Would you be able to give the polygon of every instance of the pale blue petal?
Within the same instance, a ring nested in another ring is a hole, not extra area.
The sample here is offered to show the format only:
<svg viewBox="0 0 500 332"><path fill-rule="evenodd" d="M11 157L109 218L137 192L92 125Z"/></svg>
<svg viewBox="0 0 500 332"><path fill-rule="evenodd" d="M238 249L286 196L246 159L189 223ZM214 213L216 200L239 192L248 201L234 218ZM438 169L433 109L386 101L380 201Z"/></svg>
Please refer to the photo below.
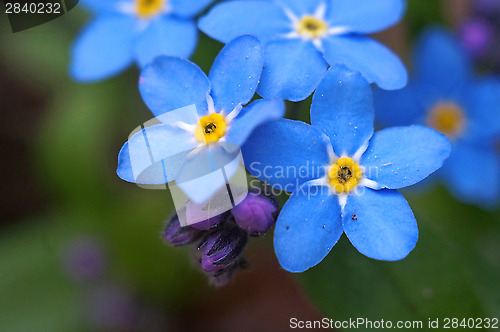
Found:
<svg viewBox="0 0 500 332"><path fill-rule="evenodd" d="M183 58L189 58L197 46L198 34L195 23L189 20L185 20L167 16L163 16L151 21L153 22L141 33L136 42L135 48L135 52L138 63L142 67L151 62L158 56L165 55Z"/></svg>
<svg viewBox="0 0 500 332"><path fill-rule="evenodd" d="M373 39L367 37L352 35L344 36L333 36L323 39L324 56L331 66L338 64L344 64L352 69L360 72L367 79L369 83L375 83L381 88L387 90L394 90L402 88L407 84L408 76L405 66L398 57L389 49Z"/></svg>
<svg viewBox="0 0 500 332"><path fill-rule="evenodd" d="M285 105L283 101L279 100L267 100L261 99L255 101L248 105L236 119L231 123L226 137L226 141L242 146L254 129L265 122L283 117L285 113Z"/></svg>
<svg viewBox="0 0 500 332"><path fill-rule="evenodd" d="M469 117L468 126L468 134L470 139L480 142L495 140L500 140L500 78L496 77L487 77L471 84L468 88L467 99L467 116Z"/></svg>
<svg viewBox="0 0 500 332"><path fill-rule="evenodd" d="M361 33L372 33L380 31L392 26L398 22L403 18L406 8L406 4L405 0L348 0L329 0L329 4L326 16L327 19L332 26L346 27L351 31Z"/></svg>
<svg viewBox="0 0 500 332"><path fill-rule="evenodd" d="M195 105L200 116L205 113L207 108L206 96L210 89L210 83L207 77L198 66L191 62L177 58L162 56L157 58L149 65L144 68L141 74L139 82L139 87L143 100L155 116L187 106Z"/></svg>
<svg viewBox="0 0 500 332"><path fill-rule="evenodd" d="M291 23L285 14L283 9L274 3L270 2L256 1L227 1L217 5L206 15L199 20L199 28L207 35L223 43L227 43L237 36L244 34L250 34L254 35L260 39L263 44L280 36L291 32Z"/></svg>
<svg viewBox="0 0 500 332"><path fill-rule="evenodd" d="M365 146L373 133L374 114L372 92L371 88L367 81L357 72L351 70L344 66L337 65L330 68L314 95L311 108L311 124L322 131L330 138L334 151L338 156L345 155L352 156L360 147Z"/></svg>
<svg viewBox="0 0 500 332"><path fill-rule="evenodd" d="M311 15L315 14L318 9L325 1L323 0L306 0L308 1L300 0L276 0L276 4L277 3L292 11L298 18L305 15Z"/></svg>
<svg viewBox="0 0 500 332"><path fill-rule="evenodd" d="M450 154L451 149L451 145L448 139L442 134L432 129L420 126L410 126L408 127L395 127L383 130L376 133L371 140L368 148L361 160L361 166L365 167L365 176L386 188L393 189L405 188L421 181L441 167Z"/></svg>
<svg viewBox="0 0 500 332"><path fill-rule="evenodd" d="M289 272L302 272L320 263L338 241L343 233L340 207L337 196L330 193L326 187L309 187L306 183L299 191L293 193L283 207L276 223L274 237L274 244L276 255L281 266Z"/></svg>
<svg viewBox="0 0 500 332"><path fill-rule="evenodd" d="M415 247L418 240L418 226L412 211L404 197L397 190L385 190L375 191L367 188L362 195L350 195L344 209L343 220L344 231L351 242L359 252L370 258L388 261L396 261L405 258Z"/></svg>
<svg viewBox="0 0 500 332"><path fill-rule="evenodd" d="M239 104L245 105L253 98L262 72L264 62L262 49L259 41L256 37L249 35L244 35L234 39L223 48L215 60L209 75L209 79L212 85L212 90L211 95L213 99L217 113L222 111L228 114Z"/></svg>
<svg viewBox="0 0 500 332"><path fill-rule="evenodd" d="M192 17L198 14L204 10L208 5L215 0L169 0L170 5L173 13L179 16L186 17Z"/></svg>
<svg viewBox="0 0 500 332"><path fill-rule="evenodd" d="M245 164L252 175L268 183L278 189L291 192L306 182L322 177L325 173L324 167L329 165L328 150L330 143L327 137L319 130L303 122L284 119L268 122L260 126L250 135L242 149Z"/></svg>
<svg viewBox="0 0 500 332"><path fill-rule="evenodd" d="M75 42L72 49L72 58L70 66L70 74L76 80L86 82L101 80L117 74L124 70L133 63L133 49L138 27L136 19L128 16L115 15L98 18L89 23L80 33Z"/></svg>
<svg viewBox="0 0 500 332"><path fill-rule="evenodd" d="M126 1L122 0L79 0L78 4L85 8L98 14L103 13L115 13L119 12L120 5L127 2L131 4L133 3L133 0Z"/></svg>
<svg viewBox="0 0 500 332"><path fill-rule="evenodd" d="M141 184L146 184L153 185L164 184L173 180L179 172L184 158L197 145L192 134L180 129L167 125L160 124L145 128L135 134L125 143L120 152L118 159L118 166L117 173L119 177L126 181Z"/></svg>
<svg viewBox="0 0 500 332"><path fill-rule="evenodd" d="M442 94L448 95L456 93L465 85L467 84L471 74L471 69L472 65L466 51L457 38L456 38L449 32L441 28L428 28L422 35L417 43L414 56L415 78L427 86L431 93L436 90Z"/></svg>
<svg viewBox="0 0 500 332"><path fill-rule="evenodd" d="M258 89L258 93L265 98L278 98L293 101L300 101L306 99L316 88L326 72L328 65L320 53L311 42L304 41L300 39L289 39L287 40L279 40L271 42L266 45L264 50L265 56L265 66L262 74L261 83Z"/></svg>
<svg viewBox="0 0 500 332"><path fill-rule="evenodd" d="M452 192L459 200L484 206L491 205L500 200L500 162L498 154L492 149L485 148L463 143L454 144L452 154L445 164L441 173L445 179Z"/></svg>

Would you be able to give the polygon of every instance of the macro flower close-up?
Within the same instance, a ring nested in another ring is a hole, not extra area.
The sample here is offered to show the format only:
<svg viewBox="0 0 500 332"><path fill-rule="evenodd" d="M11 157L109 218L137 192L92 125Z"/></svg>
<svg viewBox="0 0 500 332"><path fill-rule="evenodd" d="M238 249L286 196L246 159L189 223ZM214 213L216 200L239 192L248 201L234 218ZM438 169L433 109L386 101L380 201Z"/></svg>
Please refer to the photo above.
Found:
<svg viewBox="0 0 500 332"><path fill-rule="evenodd" d="M375 83L382 88L391 90L401 88L406 85L407 79L406 69L400 59L389 49L366 35L384 30L401 20L405 11L405 0L355 0L350 1L318 0L250 1L238 0L224 2L215 5L213 9L199 21L199 28L209 36L224 43L241 34L246 33L254 34L263 42L266 55L265 68L258 92L265 98L277 97L293 101L299 101L305 99L315 90L329 66L343 64L360 72L371 83Z"/></svg>
<svg viewBox="0 0 500 332"><path fill-rule="evenodd" d="M142 67L151 62L156 56L165 55L187 58L194 52L198 42L198 31L193 17L197 15L213 1L211 0L81 0L82 5L90 11L95 17L80 33L73 45L70 69L71 76L78 81L89 82L102 80L118 74L134 63Z"/></svg>
<svg viewBox="0 0 500 332"><path fill-rule="evenodd" d="M321 262L344 232L358 251L371 258L392 261L406 257L415 246L418 238L417 224L410 207L404 198L397 190L417 183L441 167L450 152L450 143L445 136L429 128L418 126L390 128L373 134L374 109L371 89L367 81L359 74L339 65L330 69L313 97L311 109L311 125L291 120L278 120L259 127L244 147L248 169L252 174L274 186L292 192L277 221L274 238L275 251L282 267L291 272L302 272ZM288 173L289 166L300 172Z"/></svg>
<svg viewBox="0 0 500 332"><path fill-rule="evenodd" d="M388 126L420 124L426 125L448 136L453 145L452 155L437 175L444 180L451 191L458 199L482 206L494 205L500 198L500 157L497 150L500 139L500 76L490 75L482 77L474 75L472 61L456 37L444 29L435 27L427 30L421 36L414 52L414 78L406 88L395 92L379 91L375 94L377 121L381 124ZM478 171L470 174L471 164Z"/></svg>

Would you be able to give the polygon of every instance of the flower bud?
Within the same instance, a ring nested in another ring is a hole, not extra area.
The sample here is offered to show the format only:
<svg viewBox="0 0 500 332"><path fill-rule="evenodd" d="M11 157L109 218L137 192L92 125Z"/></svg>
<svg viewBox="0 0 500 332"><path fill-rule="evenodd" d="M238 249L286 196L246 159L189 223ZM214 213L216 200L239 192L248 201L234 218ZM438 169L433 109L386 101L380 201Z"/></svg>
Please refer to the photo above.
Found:
<svg viewBox="0 0 500 332"><path fill-rule="evenodd" d="M165 240L174 246L182 246L190 244L198 240L202 236L203 232L189 226L182 227L179 221L177 214L174 214L169 220L163 234Z"/></svg>
<svg viewBox="0 0 500 332"><path fill-rule="evenodd" d="M247 231L251 236L256 236L268 230L275 222L278 208L276 202L272 196L267 196L253 192L249 192L246 198L239 204L232 209L232 214L237 225L242 229Z"/></svg>
<svg viewBox="0 0 500 332"><path fill-rule="evenodd" d="M200 262L202 268L205 272L217 275L231 267L234 263L238 261L246 245L248 236L245 231L233 225L226 225L207 234L202 240L198 248L201 254Z"/></svg>
<svg viewBox="0 0 500 332"><path fill-rule="evenodd" d="M220 224L227 218L227 215L228 214L224 213L219 215L200 222L190 225L192 227L199 230L205 231L215 227Z"/></svg>

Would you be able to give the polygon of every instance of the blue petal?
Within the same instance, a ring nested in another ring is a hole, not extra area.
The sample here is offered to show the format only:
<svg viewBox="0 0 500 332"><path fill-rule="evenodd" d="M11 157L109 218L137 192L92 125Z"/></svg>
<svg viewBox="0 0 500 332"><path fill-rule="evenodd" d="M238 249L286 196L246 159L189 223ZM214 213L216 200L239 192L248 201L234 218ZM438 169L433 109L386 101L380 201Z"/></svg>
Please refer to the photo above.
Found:
<svg viewBox="0 0 500 332"><path fill-rule="evenodd" d="M229 130L226 136L226 140L241 146L256 127L268 121L283 117L285 113L285 105L283 101L279 100L267 100L261 99L253 102L246 107L242 114L235 119L233 121L230 125Z"/></svg>
<svg viewBox="0 0 500 332"><path fill-rule="evenodd" d="M376 182L385 188L396 189L407 187L419 182L440 168L446 159L450 155L451 145L448 139L443 135L432 129L420 126L411 126L407 127L395 127L383 130L376 133L371 140L368 148L361 160L361 165L366 168L365 172L366 177Z"/></svg>
<svg viewBox="0 0 500 332"><path fill-rule="evenodd" d="M500 162L499 157L494 150L475 146L464 143L454 144L452 153L442 170L441 174L445 179L453 194L462 201L477 204L483 206L491 205L500 199Z"/></svg>
<svg viewBox="0 0 500 332"><path fill-rule="evenodd" d="M342 1L330 0L330 4L326 13L326 17L332 25L336 26L345 27L352 31L360 33L374 33L385 29L397 23L403 18L406 8L406 2L403 0L356 0Z"/></svg>
<svg viewBox="0 0 500 332"><path fill-rule="evenodd" d="M210 12L199 20L199 28L210 37L222 42L227 43L237 36L244 34L250 34L254 35L260 39L263 44L281 35L291 32L291 23L285 14L283 9L277 5L271 2L255 1L228 1L216 5Z"/></svg>
<svg viewBox="0 0 500 332"><path fill-rule="evenodd" d="M184 158L197 145L192 134L180 129L167 125L155 125L143 129L132 136L124 145L119 153L117 175L125 181L141 184L146 184L153 185L164 184L173 180L179 172Z"/></svg>
<svg viewBox="0 0 500 332"><path fill-rule="evenodd" d="M444 94L452 94L458 92L463 85L467 84L471 71L471 62L463 46L448 32L443 29L437 28L430 28L422 35L417 43L414 57L415 69L415 78L426 85L429 90L436 90Z"/></svg>
<svg viewBox="0 0 500 332"><path fill-rule="evenodd" d="M323 0L310 0L306 1L302 0L278 0L277 2L292 11L296 16L300 17L304 15L311 15L315 14L318 9L325 1Z"/></svg>
<svg viewBox="0 0 500 332"><path fill-rule="evenodd" d="M291 39L289 40L279 40L268 43L264 49L265 57L265 66L262 74L261 83L258 89L258 93L265 98L278 98L293 101L300 101L306 99L316 88L326 72L328 65L320 53L312 43L298 39Z"/></svg>
<svg viewBox="0 0 500 332"><path fill-rule="evenodd" d="M370 86L364 78L357 72L351 70L344 66L337 65L330 68L314 95L311 107L311 124L320 129L330 138L334 151L338 156L345 155L353 156L360 147L365 146L373 133L374 112L373 105L372 91Z"/></svg>
<svg viewBox="0 0 500 332"><path fill-rule="evenodd" d="M388 90L394 90L402 88L407 84L408 76L405 66L397 56L390 50L373 39L361 36L349 35L345 36L331 36L323 40L324 55L330 65L343 64L351 68L360 72L367 79L369 83L376 83L380 88Z"/></svg>
<svg viewBox="0 0 500 332"><path fill-rule="evenodd" d="M470 139L483 142L493 140L500 138L500 78L496 77L488 77L479 81L475 82L468 87L467 102L468 127Z"/></svg>
<svg viewBox="0 0 500 332"><path fill-rule="evenodd" d="M306 183L299 191L293 193L283 207L276 223L274 237L274 245L276 254L281 266L289 272L302 272L320 263L338 241L343 233L340 206L336 195L331 195L326 187L309 187Z"/></svg>
<svg viewBox="0 0 500 332"><path fill-rule="evenodd" d="M191 105L195 105L200 116L205 113L207 108L206 96L210 89L210 83L207 77L198 66L191 62L177 58L162 56L157 58L143 69L139 82L139 88L144 101L155 116L184 107Z"/></svg>
<svg viewBox="0 0 500 332"><path fill-rule="evenodd" d="M170 0L169 3L172 9L173 13L179 16L186 17L192 17L198 14L205 9L208 5L215 0Z"/></svg>
<svg viewBox="0 0 500 332"><path fill-rule="evenodd" d="M240 166L240 148L230 143L220 143L209 146L201 146L191 153L185 160L176 178L176 185L183 190L186 195L193 201L199 204L205 203L217 193L222 191L223 197L230 201L229 194L225 195L226 185L236 172ZM240 167L244 170L242 162Z"/></svg>
<svg viewBox="0 0 500 332"><path fill-rule="evenodd" d="M133 52L134 42L137 31L137 23L135 18L127 16L121 16L117 15L97 18L86 26L76 39L72 49L72 61L70 67L70 73L75 80L87 82L101 80L119 73L133 63Z"/></svg>
<svg viewBox="0 0 500 332"><path fill-rule="evenodd" d="M249 35L244 35L234 39L223 48L215 60L209 75L209 79L212 85L212 92L211 92L217 112L224 111L226 114L230 112L239 104L245 105L253 98L262 72L264 62L262 49L259 40L253 36Z"/></svg>
<svg viewBox="0 0 500 332"><path fill-rule="evenodd" d="M96 13L108 13L112 12L116 13L119 12L119 8L122 3L123 5L123 0L105 0L107 1L99 0L81 0L77 3L79 4L85 8Z"/></svg>
<svg viewBox="0 0 500 332"><path fill-rule="evenodd" d="M387 190L375 191L367 188L363 195L350 195L344 209L343 220L344 231L351 242L358 251L368 257L379 260L396 261L405 258L415 247L418 240L418 226L412 211L404 197L397 190Z"/></svg>
<svg viewBox="0 0 500 332"><path fill-rule="evenodd" d="M135 48L135 54L140 66L142 67L151 62L158 56L163 55L185 58L189 58L196 47L198 36L196 25L191 20L185 20L167 16L162 16L152 21L146 30L144 30L138 38Z"/></svg>
<svg viewBox="0 0 500 332"><path fill-rule="evenodd" d="M413 82L410 82L408 86L402 89L394 91L390 91L379 89L374 89L374 103L376 115L376 122L386 127L397 126L407 126L425 122L425 117L427 110L417 92L417 88Z"/></svg>
<svg viewBox="0 0 500 332"><path fill-rule="evenodd" d="M323 167L328 166L329 162L328 150L330 143L327 137L319 130L303 122L284 119L274 121L270 121L258 127L247 140L242 149L246 167L251 174L278 189L291 192L306 182L322 177L324 173Z"/></svg>

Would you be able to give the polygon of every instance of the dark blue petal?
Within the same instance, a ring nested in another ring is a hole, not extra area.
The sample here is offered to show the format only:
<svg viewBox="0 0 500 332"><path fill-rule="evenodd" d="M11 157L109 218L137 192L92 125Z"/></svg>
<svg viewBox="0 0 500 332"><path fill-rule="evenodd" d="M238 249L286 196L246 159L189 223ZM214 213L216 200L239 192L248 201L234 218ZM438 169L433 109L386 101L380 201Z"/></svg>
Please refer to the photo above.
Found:
<svg viewBox="0 0 500 332"><path fill-rule="evenodd" d="M277 188L291 192L306 182L319 178L324 175L323 167L328 166L329 162L328 148L330 144L328 138L317 129L303 122L284 119L274 121L270 121L258 127L247 140L243 148L243 155L247 168L251 174Z"/></svg>
<svg viewBox="0 0 500 332"><path fill-rule="evenodd" d="M289 272L302 272L320 263L338 241L343 232L340 207L337 196L330 193L326 187L309 187L306 183L299 191L293 193L283 207L276 223L274 237L274 244L276 255L281 266Z"/></svg>
<svg viewBox="0 0 500 332"><path fill-rule="evenodd" d="M146 30L141 33L137 40L135 47L135 52L138 63L142 67L151 62L158 56L163 55L173 56L183 58L189 58L196 47L198 36L196 25L192 21L180 19L168 16L163 16L153 20Z"/></svg>
<svg viewBox="0 0 500 332"><path fill-rule="evenodd" d="M445 179L453 194L462 201L477 204L483 206L488 206L500 200L500 162L498 154L492 149L485 148L463 143L454 144L452 153L442 170L441 174Z"/></svg>
<svg viewBox="0 0 500 332"><path fill-rule="evenodd" d="M345 155L352 156L360 147L365 146L373 133L374 114L372 92L371 88L367 81L357 72L351 70L344 66L337 65L330 68L314 95L311 110L311 124L320 129L329 137L335 153L339 156Z"/></svg>
<svg viewBox="0 0 500 332"><path fill-rule="evenodd" d="M292 101L300 101L306 99L314 91L325 74L328 66L321 54L312 43L298 39L289 39L287 40L279 40L268 43L265 47L265 67L262 74L261 83L258 89L258 93L265 98L275 98L284 99Z"/></svg>
<svg viewBox="0 0 500 332"><path fill-rule="evenodd" d="M366 167L365 176L370 179L389 189L397 189L407 187L419 182L440 168L446 159L450 155L451 147L449 140L443 135L432 129L420 126L410 126L408 127L395 127L383 130L376 133L371 140L368 148L361 160L361 166Z"/></svg>
<svg viewBox="0 0 500 332"><path fill-rule="evenodd" d="M192 134L180 129L167 125L156 125L146 128L134 134L124 145L119 153L117 175L125 181L141 184L155 185L162 184L172 181L179 172L184 157L197 145Z"/></svg>
<svg viewBox="0 0 500 332"><path fill-rule="evenodd" d="M138 27L136 19L130 16L113 15L97 18L86 26L76 39L72 49L72 59L70 67L71 76L76 80L88 82L100 80L115 75L119 73L132 64L133 60L133 49Z"/></svg>
<svg viewBox="0 0 500 332"><path fill-rule="evenodd" d="M215 60L209 75L209 79L212 85L212 92L211 92L217 112L223 111L227 114L230 112L239 104L245 105L253 98L262 72L264 62L262 49L259 40L253 36L249 35L244 35L234 39L223 48Z"/></svg>
<svg viewBox="0 0 500 332"><path fill-rule="evenodd" d="M414 82L410 82L408 86L402 89L394 91L390 91L379 89L374 89L374 101L376 116L376 122L386 127L395 126L407 126L422 123L425 121L425 116L427 112L427 108L419 96Z"/></svg>
<svg viewBox="0 0 500 332"><path fill-rule="evenodd" d="M418 226L412 211L404 197L397 190L384 190L376 191L367 188L363 195L350 195L344 209L343 220L344 231L351 242L359 252L370 258L388 261L396 261L405 258L415 247L418 240Z"/></svg>
<svg viewBox="0 0 500 332"><path fill-rule="evenodd" d="M155 116L184 107L191 105L195 105L199 114L205 114L207 107L206 99L207 94L210 90L210 83L207 77L198 66L191 62L177 58L162 56L157 58L143 69L139 82L139 88L144 101Z"/></svg>
<svg viewBox="0 0 500 332"><path fill-rule="evenodd" d="M213 2L213 0L169 0L170 5L173 13L179 16L186 17L192 17L198 14L206 8L209 4Z"/></svg>
<svg viewBox="0 0 500 332"><path fill-rule="evenodd" d="M383 30L395 24L401 20L404 15L406 8L406 2L403 0L351 0L347 1L329 0L329 4L326 17L332 26L346 27L351 31L362 33L371 33Z"/></svg>
<svg viewBox="0 0 500 332"><path fill-rule="evenodd" d="M331 36L323 40L324 55L330 65L343 64L351 68L360 72L367 79L369 83L376 83L380 88L388 90L394 90L402 88L407 84L408 78L406 68L399 58L392 51L373 39L361 36L349 35L344 36Z"/></svg>
<svg viewBox="0 0 500 332"><path fill-rule="evenodd" d="M268 121L283 117L285 112L285 105L283 101L279 100L267 100L261 99L253 102L246 107L243 114L242 114L231 122L228 132L226 136L226 141L234 143L241 146L256 127Z"/></svg>
<svg viewBox="0 0 500 332"><path fill-rule="evenodd" d="M465 50L458 40L453 37L451 33L439 28L430 28L422 35L417 43L414 57L415 71L415 78L427 86L429 90L436 90L447 95L455 93L463 86L467 84L471 71L471 62Z"/></svg>
<svg viewBox="0 0 500 332"><path fill-rule="evenodd" d="M271 2L255 1L228 1L217 5L206 15L199 20L199 28L210 37L222 42L227 43L237 36L244 34L252 34L256 36L264 43L277 37L292 32L291 22L285 14L283 8Z"/></svg>

